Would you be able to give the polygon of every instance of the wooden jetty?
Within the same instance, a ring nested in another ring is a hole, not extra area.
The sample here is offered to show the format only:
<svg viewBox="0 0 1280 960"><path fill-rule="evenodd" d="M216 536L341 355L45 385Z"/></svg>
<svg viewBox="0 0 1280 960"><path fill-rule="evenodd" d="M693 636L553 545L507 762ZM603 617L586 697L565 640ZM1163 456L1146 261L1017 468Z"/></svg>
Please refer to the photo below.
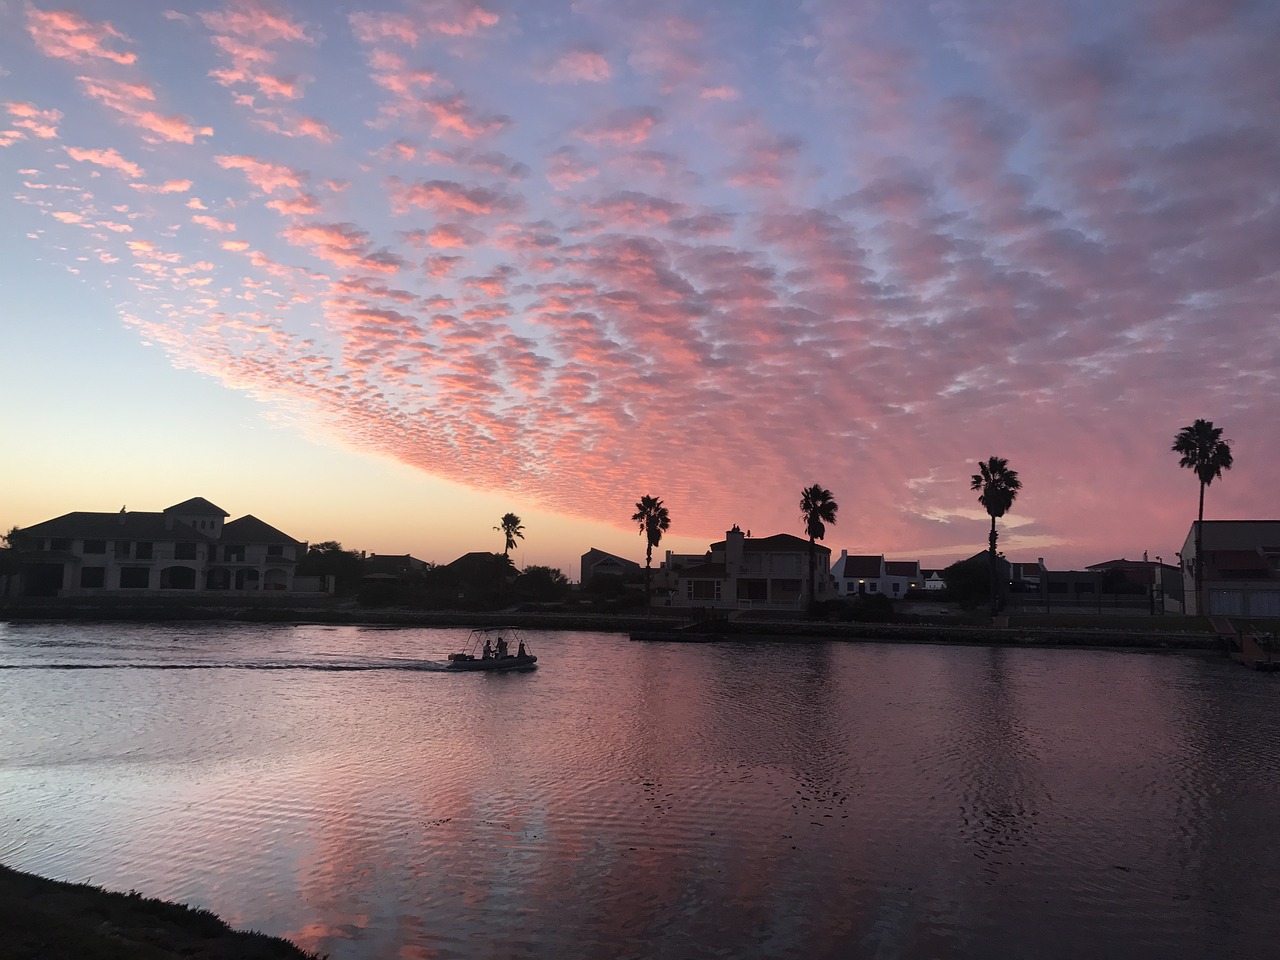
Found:
<svg viewBox="0 0 1280 960"><path fill-rule="evenodd" d="M1210 617L1209 621L1214 630L1224 642L1230 656L1237 662L1256 670L1269 671L1280 671L1280 657L1276 638L1273 633L1260 631L1251 626L1249 630L1238 627L1227 617Z"/></svg>

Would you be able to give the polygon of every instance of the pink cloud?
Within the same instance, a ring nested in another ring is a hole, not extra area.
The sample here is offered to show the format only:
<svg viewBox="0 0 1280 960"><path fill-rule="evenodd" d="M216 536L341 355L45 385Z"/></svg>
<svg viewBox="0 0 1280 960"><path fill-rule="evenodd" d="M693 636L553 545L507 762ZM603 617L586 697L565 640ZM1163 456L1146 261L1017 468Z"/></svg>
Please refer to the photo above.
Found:
<svg viewBox="0 0 1280 960"><path fill-rule="evenodd" d="M124 65L136 62L136 56L132 51L121 52L107 48L107 44L119 41L129 42L128 38L107 22L95 23L69 10L43 11L28 3L27 10L27 29L38 49L47 56L79 62L101 59Z"/></svg>
<svg viewBox="0 0 1280 960"><path fill-rule="evenodd" d="M480 216L501 212L509 212L517 208L518 200L513 196L485 187L467 187L456 182L441 180L421 181L411 184L406 184L392 177L389 182L393 209L398 213L403 213L414 207L427 209L444 218L459 215Z"/></svg>
<svg viewBox="0 0 1280 960"><path fill-rule="evenodd" d="M102 149L86 149L71 147L66 147L66 152L71 158L80 162L88 162L109 169L115 170L133 179L138 179L144 175L144 171L138 164L125 160L114 148Z"/></svg>
<svg viewBox="0 0 1280 960"><path fill-rule="evenodd" d="M192 186L192 181L185 179L166 180L160 184L132 184L133 189L146 193L155 193L159 194L180 193L189 191Z"/></svg>
<svg viewBox="0 0 1280 960"><path fill-rule="evenodd" d="M478 231L463 224L441 224L426 233L425 242L431 247L443 249L449 249L468 248L476 245L483 239L483 235Z"/></svg>
<svg viewBox="0 0 1280 960"><path fill-rule="evenodd" d="M360 43L372 45L384 40L392 40L411 46L417 45L418 34L410 17L400 14L357 12L349 16L353 34Z"/></svg>
<svg viewBox="0 0 1280 960"><path fill-rule="evenodd" d="M247 155L219 155L214 157L215 163L224 169L241 171L248 181L265 193L271 194L277 190L291 188L300 191L309 176L287 166Z"/></svg>
<svg viewBox="0 0 1280 960"><path fill-rule="evenodd" d="M275 200L268 202L266 206L284 216L298 216L314 214L319 212L321 208L317 199L313 194L303 193L296 197L288 200Z"/></svg>
<svg viewBox="0 0 1280 960"><path fill-rule="evenodd" d="M27 131L30 135L43 139L52 139L57 137L57 126L63 117L63 113L55 109L40 109L29 103L8 102L5 105L11 117L14 126Z"/></svg>
<svg viewBox="0 0 1280 960"><path fill-rule="evenodd" d="M154 102L157 96L148 84L93 79L89 77L77 77L87 95L119 113L132 124L155 135L162 140L192 144L197 136L211 136L213 131L211 127L195 127L186 118L176 115L163 115L153 110L144 108L141 104Z"/></svg>
<svg viewBox="0 0 1280 960"><path fill-rule="evenodd" d="M620 108L592 125L580 128L575 132L578 137L594 145L622 146L629 145L637 145L648 140L659 119L659 112L652 108Z"/></svg>
<svg viewBox="0 0 1280 960"><path fill-rule="evenodd" d="M467 139L474 139L497 132L510 124L510 118L503 116L480 116L469 106L461 95L425 99L418 105L421 112L432 119L438 129L455 133Z"/></svg>
<svg viewBox="0 0 1280 960"><path fill-rule="evenodd" d="M612 76L612 71L608 61L600 51L584 47L567 51L553 64L546 70L545 79L550 82L561 83L589 82L594 83L608 81Z"/></svg>
<svg viewBox="0 0 1280 960"><path fill-rule="evenodd" d="M323 224L313 223L287 228L282 235L291 244L310 250L317 257L345 269L358 269L384 273L396 273L405 263L397 256L384 250L374 251L366 233L350 224L344 223Z"/></svg>
<svg viewBox="0 0 1280 960"><path fill-rule="evenodd" d="M687 211L683 204L663 198L632 191L618 191L585 206L586 211L606 221L607 229L633 228L667 224L683 215Z"/></svg>
<svg viewBox="0 0 1280 960"><path fill-rule="evenodd" d="M235 232L236 228L234 223L223 221L208 215L195 215L191 217L192 222L213 231L226 233Z"/></svg>
<svg viewBox="0 0 1280 960"><path fill-rule="evenodd" d="M266 0L233 0L226 8L217 12L199 14L200 18L209 30L222 34L229 34L249 39L258 44L266 44L276 42L313 42L302 24L292 18L289 13L277 5Z"/></svg>
<svg viewBox="0 0 1280 960"><path fill-rule="evenodd" d="M575 185L592 179L599 175L599 168L582 157L578 151L571 147L561 147L545 159L547 180L555 190L566 190Z"/></svg>
<svg viewBox="0 0 1280 960"><path fill-rule="evenodd" d="M426 28L431 32L450 37L470 37L495 26L499 21L499 16L474 0L421 0L420 7Z"/></svg>

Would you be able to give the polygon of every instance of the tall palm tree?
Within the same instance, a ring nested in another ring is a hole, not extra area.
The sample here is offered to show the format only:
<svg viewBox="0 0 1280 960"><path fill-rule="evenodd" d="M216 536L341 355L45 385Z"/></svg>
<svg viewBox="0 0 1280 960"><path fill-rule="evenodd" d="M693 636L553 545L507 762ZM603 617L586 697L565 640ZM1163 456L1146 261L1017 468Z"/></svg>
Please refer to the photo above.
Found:
<svg viewBox="0 0 1280 960"><path fill-rule="evenodd" d="M1197 613L1203 615L1205 611L1202 594L1202 581L1203 559L1202 536L1205 488L1225 470L1229 470L1234 464L1229 442L1221 439L1223 428L1215 427L1212 421L1197 419L1192 425L1184 427L1176 436L1171 451L1181 454L1180 466L1194 470L1200 482L1198 515L1195 546L1196 553L1193 573Z"/></svg>
<svg viewBox="0 0 1280 960"><path fill-rule="evenodd" d="M999 610L997 539L996 519L1003 516L1011 507L1022 485L1016 471L1009 469L1007 459L992 456L987 461L978 463L979 473L971 476L971 490L979 491L979 501L991 518L989 545L991 575L991 613L994 618Z"/></svg>
<svg viewBox="0 0 1280 960"><path fill-rule="evenodd" d="M516 545L516 539L524 539L524 531L521 519L513 513L505 513L500 520L500 526L493 528L502 532L505 538L504 555L509 557L510 552Z"/></svg>
<svg viewBox="0 0 1280 960"><path fill-rule="evenodd" d="M827 524L835 525L838 506L831 492L816 483L803 489L800 502L801 518L804 523L809 542L809 568L808 589L810 610L814 608L816 588L816 551L815 540L824 540Z"/></svg>
<svg viewBox="0 0 1280 960"><path fill-rule="evenodd" d="M639 524L639 532L646 536L645 595L647 608L650 601L651 571L651 562L653 549L658 546L663 534L670 526L670 519L668 510L660 498L644 494L636 504L636 512L631 519Z"/></svg>

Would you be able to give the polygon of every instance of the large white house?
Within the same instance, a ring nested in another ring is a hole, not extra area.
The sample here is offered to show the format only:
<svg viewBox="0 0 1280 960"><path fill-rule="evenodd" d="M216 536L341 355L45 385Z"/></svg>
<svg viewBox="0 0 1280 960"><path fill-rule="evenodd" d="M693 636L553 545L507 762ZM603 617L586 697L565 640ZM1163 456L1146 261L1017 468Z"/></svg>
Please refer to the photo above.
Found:
<svg viewBox="0 0 1280 960"><path fill-rule="evenodd" d="M21 529L15 536L20 565L21 594L28 596L90 596L155 593L294 591L294 572L306 546L250 514L227 523L227 512L199 496L157 512L121 510L117 513L74 512Z"/></svg>
<svg viewBox="0 0 1280 960"><path fill-rule="evenodd" d="M924 589L924 578L918 561L887 561L883 555L851 555L843 549L840 556L831 567L838 594L844 596L883 594L893 599L902 598L911 590Z"/></svg>
<svg viewBox="0 0 1280 960"><path fill-rule="evenodd" d="M805 586L809 571L809 542L788 533L753 539L736 526L727 532L725 540L713 543L705 555L679 555L668 552L656 581L667 586L670 605L674 606L740 609L802 609L808 598ZM830 549L819 544L815 546L815 597L818 601L829 599L835 594L830 572Z"/></svg>

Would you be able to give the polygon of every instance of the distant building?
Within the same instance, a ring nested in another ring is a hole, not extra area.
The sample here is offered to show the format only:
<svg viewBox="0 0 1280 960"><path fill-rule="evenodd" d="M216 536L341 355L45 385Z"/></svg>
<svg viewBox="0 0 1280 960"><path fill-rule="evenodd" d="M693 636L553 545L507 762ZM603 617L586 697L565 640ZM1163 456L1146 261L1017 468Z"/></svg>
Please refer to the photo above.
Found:
<svg viewBox="0 0 1280 960"><path fill-rule="evenodd" d="M946 585L941 568L929 568L921 570L923 585L923 589L927 591L945 591Z"/></svg>
<svg viewBox="0 0 1280 960"><path fill-rule="evenodd" d="M423 573L430 567L428 563L408 555L380 555L375 553L361 559L362 581L378 581L390 584L407 585L420 581Z"/></svg>
<svg viewBox="0 0 1280 960"><path fill-rule="evenodd" d="M1192 523L1180 554L1183 586L1188 614L1264 618L1280 618L1280 520L1219 520L1203 522L1203 558L1196 554L1196 522ZM1205 609L1201 611L1202 598L1195 595L1195 567L1203 563L1202 590Z"/></svg>
<svg viewBox="0 0 1280 960"><path fill-rule="evenodd" d="M736 527L726 532L726 539L712 544L704 556L669 554L661 569L663 583L669 584L669 603L674 606L737 609L802 609L808 598L805 585L809 570L809 542L785 533L762 538L751 538ZM815 547L815 598L820 601L836 595L830 572L830 549L818 543Z"/></svg>
<svg viewBox="0 0 1280 960"><path fill-rule="evenodd" d="M644 567L636 562L606 552L593 547L580 557L580 583L585 586L598 576L607 576L628 579L641 575Z"/></svg>
<svg viewBox="0 0 1280 960"><path fill-rule="evenodd" d="M227 512L199 496L157 512L121 510L117 513L74 512L24 528L16 535L21 595L51 597L218 592L294 591L294 571L306 545L251 515L226 523Z"/></svg>
<svg viewBox="0 0 1280 960"><path fill-rule="evenodd" d="M883 555L851 555L843 549L841 555L832 566L832 575L835 581L837 593L842 596L881 594L894 598L904 597L909 590L923 588L924 578L918 561L886 561Z"/></svg>

